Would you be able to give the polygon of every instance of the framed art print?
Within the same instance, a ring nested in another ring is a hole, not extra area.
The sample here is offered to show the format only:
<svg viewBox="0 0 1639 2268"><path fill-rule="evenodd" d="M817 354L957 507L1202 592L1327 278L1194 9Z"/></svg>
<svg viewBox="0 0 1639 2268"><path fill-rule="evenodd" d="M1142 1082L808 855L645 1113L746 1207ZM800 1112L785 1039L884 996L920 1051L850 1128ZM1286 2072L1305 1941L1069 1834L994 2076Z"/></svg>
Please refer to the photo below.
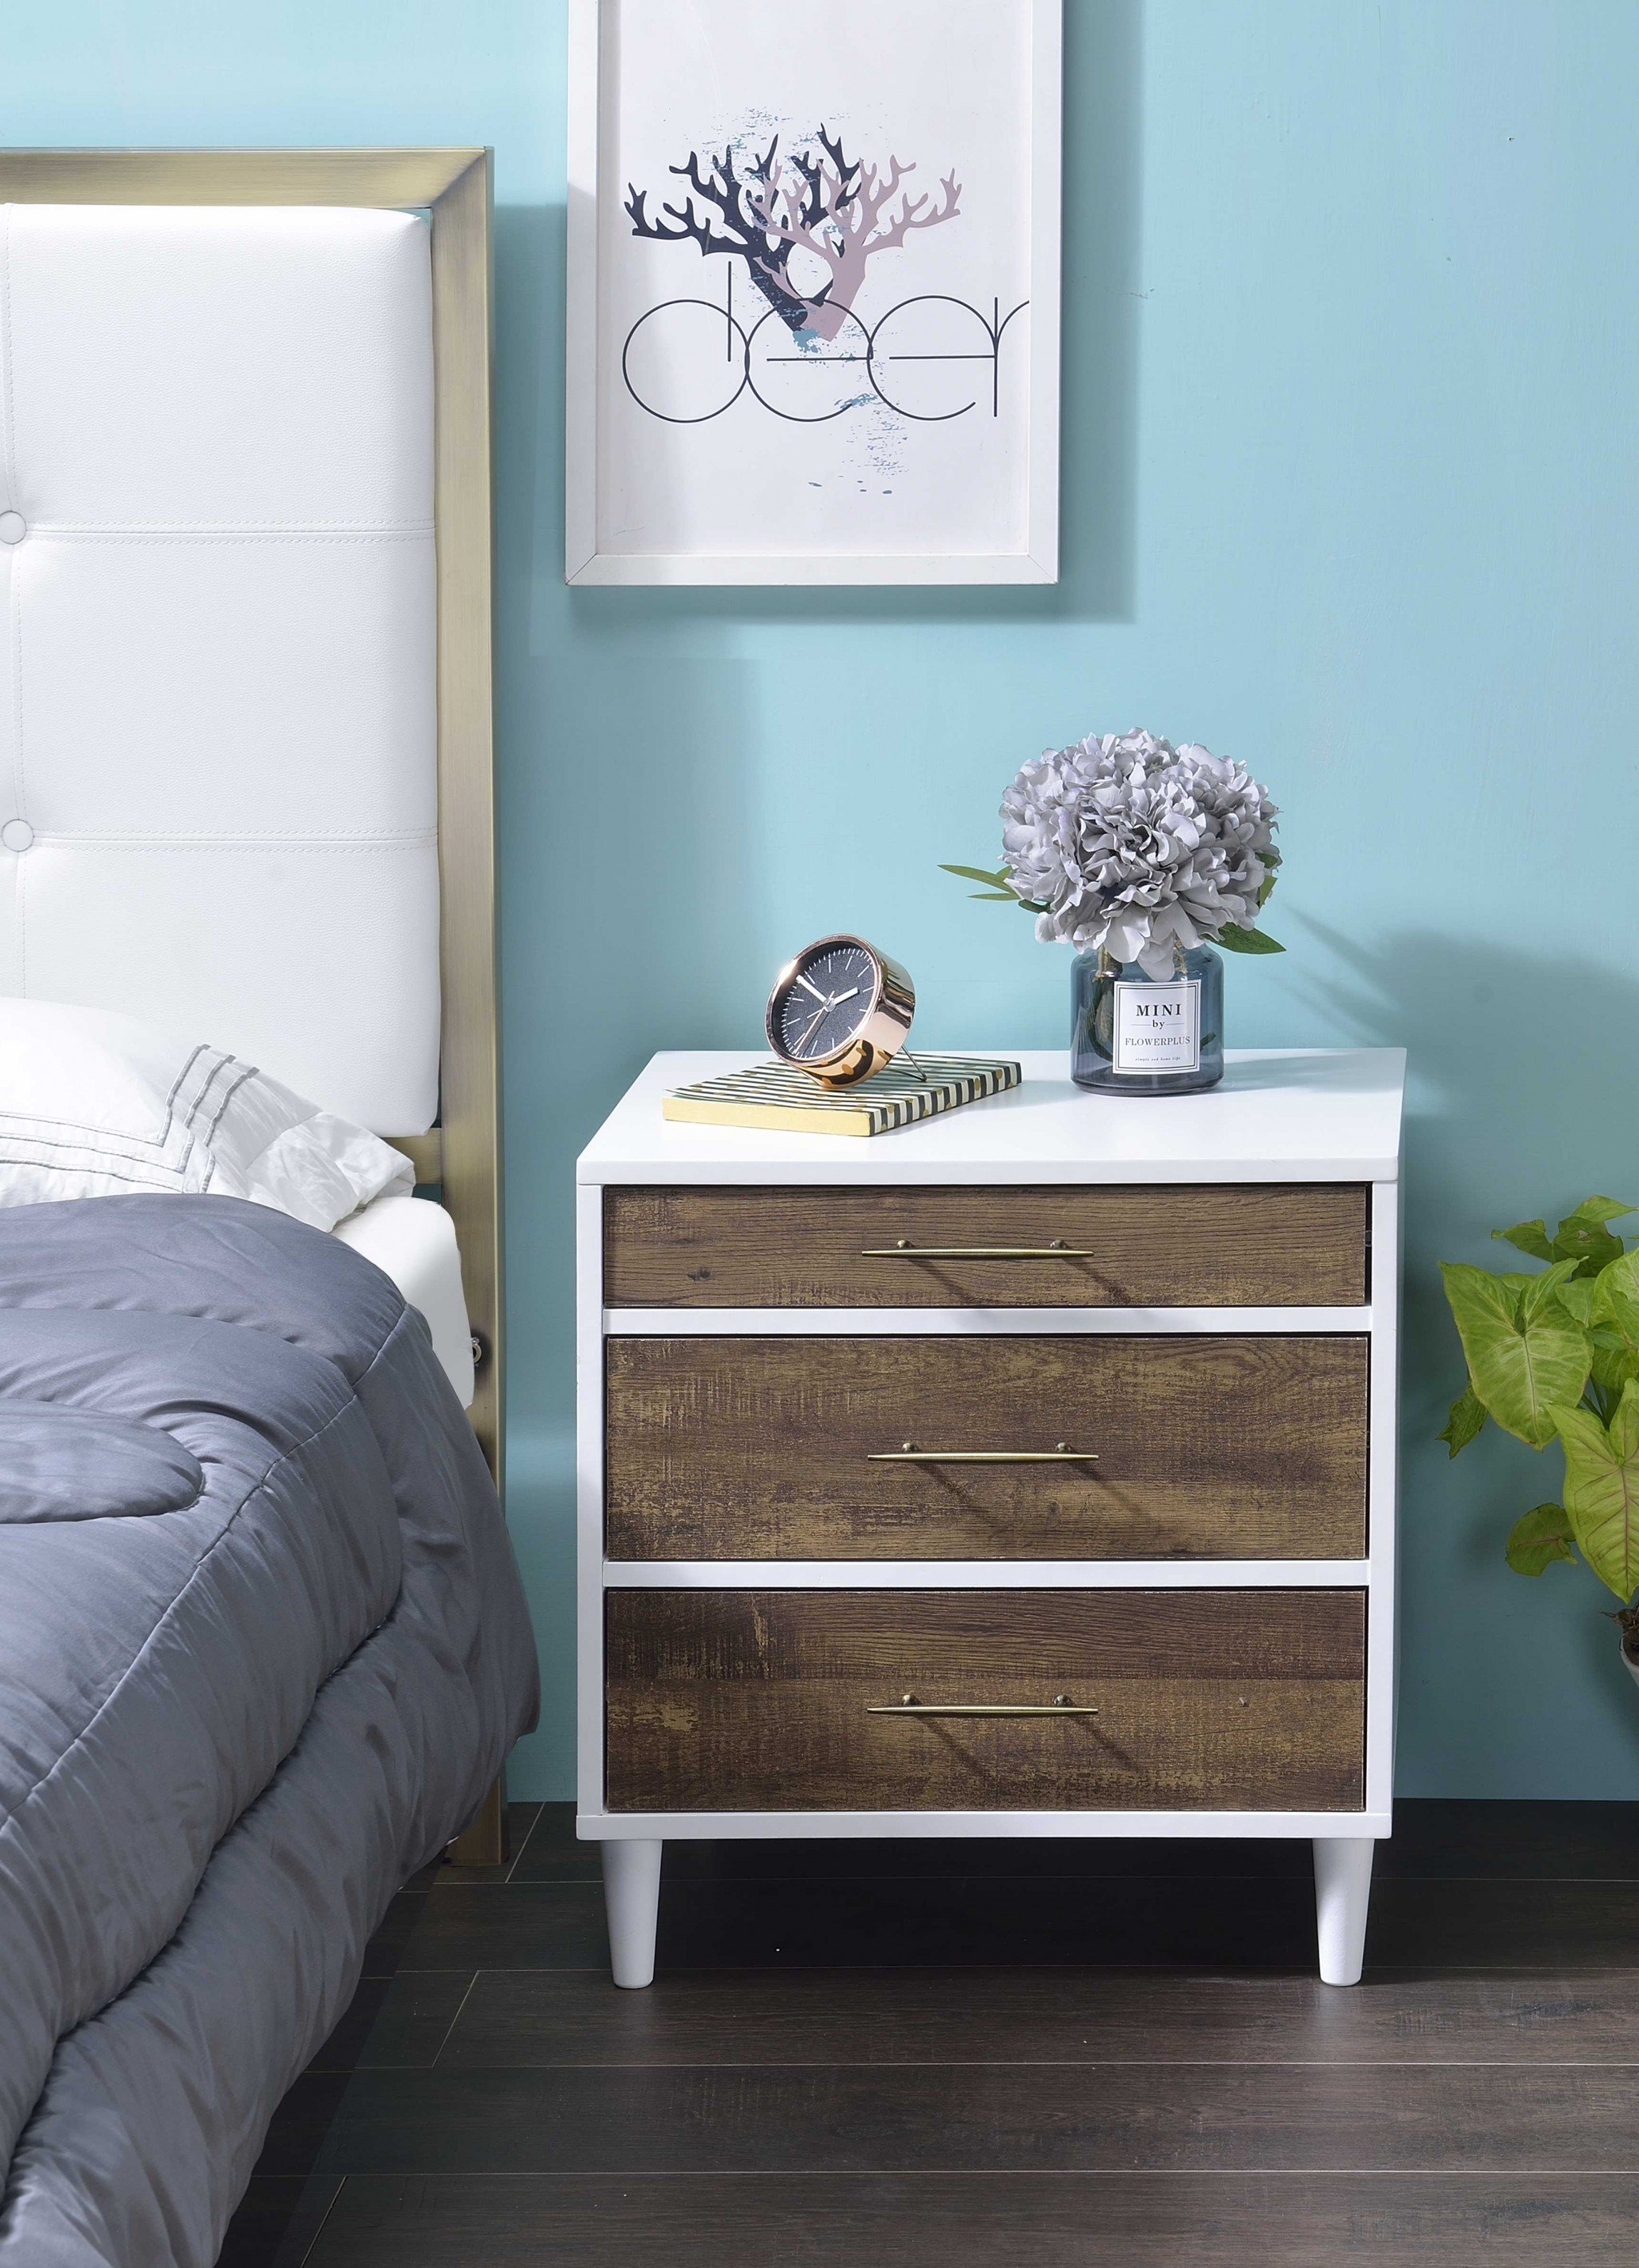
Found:
<svg viewBox="0 0 1639 2268"><path fill-rule="evenodd" d="M566 576L577 584L1022 584L1057 580L1062 0L833 0L812 20L762 0L571 0Z"/></svg>

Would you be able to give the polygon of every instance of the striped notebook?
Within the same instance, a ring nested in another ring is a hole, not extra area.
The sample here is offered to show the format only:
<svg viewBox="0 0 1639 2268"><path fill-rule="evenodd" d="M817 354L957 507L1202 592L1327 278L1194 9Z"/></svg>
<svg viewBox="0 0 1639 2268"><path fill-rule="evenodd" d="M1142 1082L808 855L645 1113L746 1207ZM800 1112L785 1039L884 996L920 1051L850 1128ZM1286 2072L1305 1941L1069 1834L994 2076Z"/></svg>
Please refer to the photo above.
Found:
<svg viewBox="0 0 1639 2268"><path fill-rule="evenodd" d="M912 1064L898 1059L865 1083L839 1090L827 1090L805 1073L777 1063L761 1064L674 1090L664 1098L663 1115L666 1120L826 1135L870 1137L905 1127L1020 1085L1022 1070L1018 1062L918 1053Z"/></svg>

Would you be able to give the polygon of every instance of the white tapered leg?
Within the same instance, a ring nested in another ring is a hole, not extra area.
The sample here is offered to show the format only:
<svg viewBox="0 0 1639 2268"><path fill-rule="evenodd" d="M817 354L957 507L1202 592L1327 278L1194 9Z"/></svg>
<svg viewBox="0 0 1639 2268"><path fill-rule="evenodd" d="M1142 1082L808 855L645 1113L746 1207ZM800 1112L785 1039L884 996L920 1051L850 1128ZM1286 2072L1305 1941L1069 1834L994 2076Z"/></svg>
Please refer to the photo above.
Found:
<svg viewBox="0 0 1639 2268"><path fill-rule="evenodd" d="M1314 1837L1313 1856L1320 1978L1331 1985L1351 1985L1358 1982L1362 1972L1375 1843L1372 1837Z"/></svg>
<svg viewBox="0 0 1639 2268"><path fill-rule="evenodd" d="M616 1985L627 1988L644 1988L653 1982L663 1844L660 1839L606 1839L600 1845L613 1977Z"/></svg>

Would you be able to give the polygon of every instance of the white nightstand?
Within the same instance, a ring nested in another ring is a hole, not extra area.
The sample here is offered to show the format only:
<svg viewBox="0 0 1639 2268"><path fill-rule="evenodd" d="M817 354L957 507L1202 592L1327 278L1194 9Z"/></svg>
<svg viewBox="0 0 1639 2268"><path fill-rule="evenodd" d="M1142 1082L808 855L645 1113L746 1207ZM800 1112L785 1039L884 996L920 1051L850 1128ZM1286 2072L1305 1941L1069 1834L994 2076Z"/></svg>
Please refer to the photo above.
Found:
<svg viewBox="0 0 1639 2268"><path fill-rule="evenodd" d="M1393 1760L1399 1191L1403 1054L1374 1050L1232 1052L1224 1084L1205 1095L1139 1101L1081 1093L1058 1055L1025 1054L1019 1089L906 1131L861 1140L672 1124L660 1116L666 1090L754 1059L717 1052L655 1057L579 1160L579 1835L602 1842L615 1979L650 1981L662 1848L668 1837L1294 1836L1313 1839L1321 1977L1341 1984L1359 1977L1375 1838L1390 1831Z"/></svg>

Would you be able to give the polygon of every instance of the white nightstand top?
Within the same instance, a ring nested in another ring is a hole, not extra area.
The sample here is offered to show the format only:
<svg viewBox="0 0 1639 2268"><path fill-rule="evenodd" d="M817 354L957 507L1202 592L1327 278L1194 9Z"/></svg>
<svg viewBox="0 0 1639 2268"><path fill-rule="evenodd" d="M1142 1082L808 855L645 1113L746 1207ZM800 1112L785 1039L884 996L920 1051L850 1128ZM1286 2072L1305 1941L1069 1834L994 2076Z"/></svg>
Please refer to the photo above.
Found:
<svg viewBox="0 0 1639 2268"><path fill-rule="evenodd" d="M1065 1053L996 1049L974 1052L1019 1061L1025 1075L1020 1088L908 1129L864 1139L665 1122L661 1100L668 1090L768 1058L733 1051L665 1052L654 1057L579 1158L580 1183L1016 1183L1235 1181L1391 1181L1399 1177L1404 1050L1227 1050L1224 1080L1205 1094L1144 1099L1085 1092L1069 1081Z"/></svg>

